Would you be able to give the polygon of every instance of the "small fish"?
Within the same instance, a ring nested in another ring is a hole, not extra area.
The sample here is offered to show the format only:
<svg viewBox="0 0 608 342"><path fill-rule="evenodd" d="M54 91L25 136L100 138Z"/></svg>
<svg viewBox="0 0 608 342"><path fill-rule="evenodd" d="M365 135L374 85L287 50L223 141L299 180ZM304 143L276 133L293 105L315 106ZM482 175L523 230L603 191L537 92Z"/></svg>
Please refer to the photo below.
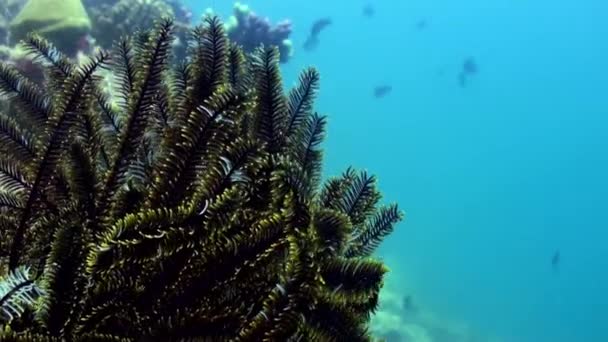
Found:
<svg viewBox="0 0 608 342"><path fill-rule="evenodd" d="M413 296L408 294L403 297L402 302L402 310L404 313L411 314L416 314L418 311L418 306L414 303Z"/></svg>
<svg viewBox="0 0 608 342"><path fill-rule="evenodd" d="M554 271L554 272L558 272L559 271L560 259L561 259L560 252L559 250L556 250L553 255L552 259L551 260L551 264Z"/></svg>
<svg viewBox="0 0 608 342"><path fill-rule="evenodd" d="M331 18L327 17L326 18L322 18L315 21L311 27L311 31L304 44L303 45L304 49L308 51L314 50L318 46L319 42L319 35L324 29L332 24Z"/></svg>
<svg viewBox="0 0 608 342"><path fill-rule="evenodd" d="M411 295L408 295L404 296L402 304L403 304L403 309L408 311L413 308L413 302L412 297Z"/></svg>
<svg viewBox="0 0 608 342"><path fill-rule="evenodd" d="M426 19L422 19L418 21L415 26L417 30L423 30L428 27L428 23Z"/></svg>
<svg viewBox="0 0 608 342"><path fill-rule="evenodd" d="M461 69L458 75L459 84L463 89L467 84L468 79L473 75L477 74L479 71L478 65L473 57L467 57L462 64Z"/></svg>
<svg viewBox="0 0 608 342"><path fill-rule="evenodd" d="M478 66L473 57L467 57L463 63L462 69L465 73L470 74L474 74L478 73Z"/></svg>
<svg viewBox="0 0 608 342"><path fill-rule="evenodd" d="M309 36L305 41L303 45L303 47L306 51L310 51L314 50L318 46L319 42L318 38L314 36Z"/></svg>
<svg viewBox="0 0 608 342"><path fill-rule="evenodd" d="M321 18L316 20L313 24L311 29L310 36L314 36L317 37L321 32L321 31L332 24L332 22L331 18L327 17L323 18Z"/></svg>
<svg viewBox="0 0 608 342"><path fill-rule="evenodd" d="M373 17L375 13L375 9L374 8L371 4L368 4L363 7L363 16L369 18Z"/></svg>
<svg viewBox="0 0 608 342"><path fill-rule="evenodd" d="M376 86L374 89L374 97L379 98L381 98L389 94L392 90L392 86L388 85L379 85L381 86Z"/></svg>

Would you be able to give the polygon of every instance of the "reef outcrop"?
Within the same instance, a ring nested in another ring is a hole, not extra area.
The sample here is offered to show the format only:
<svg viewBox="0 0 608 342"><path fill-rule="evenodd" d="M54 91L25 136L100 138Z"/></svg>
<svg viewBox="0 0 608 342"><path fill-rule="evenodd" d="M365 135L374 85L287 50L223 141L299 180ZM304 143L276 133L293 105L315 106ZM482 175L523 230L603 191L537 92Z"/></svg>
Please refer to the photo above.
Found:
<svg viewBox="0 0 608 342"><path fill-rule="evenodd" d="M85 8L80 0L64 0L60 1L50 0L28 0L15 18L12 19L9 26L10 32L10 44L14 45L25 38L31 32L35 32L54 43L61 51L69 55L75 55L80 48L86 36L91 30L91 22Z"/></svg>
<svg viewBox="0 0 608 342"><path fill-rule="evenodd" d="M233 15L229 17L226 23L226 29L230 39L240 45L247 52L252 52L261 45L268 46L277 46L280 53L280 63L287 63L293 54L293 46L292 42L289 38L292 32L292 23L288 20L283 20L273 25L270 19L259 16L246 5L236 1L233 8ZM212 14L212 10L208 10L207 14Z"/></svg>
<svg viewBox="0 0 608 342"><path fill-rule="evenodd" d="M173 44L174 54L177 60L183 59L186 55L188 37L193 13L179 0L67 0L63 1L49 0L0 0L0 7L6 8L0 16L0 46L6 46L0 54L0 58L6 58L9 54L6 50L12 48L30 32L37 32L50 41L64 54L73 57L79 52L89 53L96 48L111 49L113 42L122 37L139 31L144 32L152 27L156 17L174 17L176 38ZM281 64L287 62L293 54L293 44L289 38L292 31L292 26L289 20L284 20L274 25L269 20L256 14L247 6L237 2L234 6L234 14L227 20L226 29L231 40L241 45L246 52L250 53L260 46L278 46Z"/></svg>

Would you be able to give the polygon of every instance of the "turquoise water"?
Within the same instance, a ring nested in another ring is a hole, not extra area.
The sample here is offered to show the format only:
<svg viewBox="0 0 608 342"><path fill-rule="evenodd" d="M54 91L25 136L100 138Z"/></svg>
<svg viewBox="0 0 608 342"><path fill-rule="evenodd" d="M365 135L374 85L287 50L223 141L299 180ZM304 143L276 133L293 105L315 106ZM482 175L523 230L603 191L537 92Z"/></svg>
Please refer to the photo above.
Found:
<svg viewBox="0 0 608 342"><path fill-rule="evenodd" d="M366 169L378 176L387 201L397 201L408 216L378 252L393 271L387 280L387 291L397 298L410 295L418 310L392 323L394 329L411 331L408 341L521 341L608 341L608 164L608 45L608 4L593 0L526 1L522 0L463 1L415 0L372 1L376 14L370 19L361 14L366 1L262 0L246 2L257 12L268 16L274 21L289 17L294 23L295 55L284 67L286 87L293 85L300 69L312 64L321 70L322 82L317 109L330 117L326 149L325 174L336 175L350 165ZM314 19L331 16L333 24L322 33L319 48L311 53L300 48ZM473 55L480 68L464 89L459 87L457 75L464 59ZM197 17L206 6L212 6L225 18L231 13L231 1L192 2ZM382 99L373 98L373 87L388 83L394 90ZM562 254L558 272L552 269L551 259L556 249ZM416 23L424 18L429 24L422 30L416 29Z"/></svg>

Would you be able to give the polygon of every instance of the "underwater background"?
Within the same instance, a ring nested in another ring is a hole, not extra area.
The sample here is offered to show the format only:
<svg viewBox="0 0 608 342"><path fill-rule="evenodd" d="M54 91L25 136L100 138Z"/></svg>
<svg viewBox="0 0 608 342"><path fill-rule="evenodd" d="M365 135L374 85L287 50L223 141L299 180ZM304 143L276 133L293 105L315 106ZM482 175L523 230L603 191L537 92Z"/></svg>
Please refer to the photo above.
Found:
<svg viewBox="0 0 608 342"><path fill-rule="evenodd" d="M371 327L375 336L384 337L387 342L517 342L608 341L608 179L608 67L608 5L598 0L490 0L357 0L353 1L255 0L245 1L256 15L228 0L82 0L91 18L66 28L75 36L55 35L71 57L79 58L96 44L105 49L120 34L135 32L131 25L116 25L117 20L152 20L137 8L151 8L163 13L168 5L177 15L177 26L190 22L197 23L210 7L226 21L230 37L239 43L272 37L283 53L281 64L285 89L294 87L303 68L314 65L321 74L321 86L315 109L328 116L327 137L324 143L324 177L337 176L350 165L376 175L386 203L398 203L407 215L376 253L390 268ZM20 0L0 0L0 60L10 60L36 77L36 69L22 59L21 50L1 46L25 32L7 30L26 23L15 19ZM239 9L249 23L236 25L231 18ZM119 17L125 8L138 13L132 18ZM186 50L182 40L175 50ZM54 27L52 19L41 24ZM274 26L272 32L259 29Z"/></svg>
<svg viewBox="0 0 608 342"><path fill-rule="evenodd" d="M446 1L432 0L337 1L301 0L251 0L246 4L273 21L289 18L293 24L294 55L283 67L286 86L292 86L303 66L314 65L321 71L321 88L317 109L329 116L328 135L325 145L325 175L338 175L346 166L365 167L378 177L387 201L397 201L406 212L406 219L382 245L380 253L392 271L386 281L382 305L374 324L392 341L464 341L608 341L608 246L607 242L608 176L608 92L607 3L594 0L569 1L477 0ZM317 50L303 51L302 46L314 20L328 16L333 22L321 33ZM196 14L211 6L225 18L232 13L232 1L189 1ZM462 88L457 79L464 60L473 57L479 69ZM380 99L372 92L377 85L391 85L392 91ZM559 251L559 265L551 265L555 252ZM373 15L363 15L367 7L373 8Z"/></svg>

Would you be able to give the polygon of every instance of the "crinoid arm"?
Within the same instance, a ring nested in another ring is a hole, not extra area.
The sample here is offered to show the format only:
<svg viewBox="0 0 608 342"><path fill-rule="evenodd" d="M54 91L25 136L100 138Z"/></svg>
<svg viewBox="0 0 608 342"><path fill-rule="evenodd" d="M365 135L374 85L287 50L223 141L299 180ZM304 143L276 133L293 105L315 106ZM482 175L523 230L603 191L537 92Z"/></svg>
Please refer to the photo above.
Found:
<svg viewBox="0 0 608 342"><path fill-rule="evenodd" d="M178 340L241 341L370 341L367 323L376 306L387 267L371 257L375 249L403 216L395 205L381 206L375 177L351 169L321 185L322 147L327 121L313 110L320 79L316 69L306 69L293 89L287 93L283 89L277 47L267 46L247 55L227 38L222 22L211 16L191 32L188 59L174 64L171 49L175 29L172 19L160 19L154 29L120 39L112 52L101 52L82 65L74 64L40 36L30 35L23 43L44 71L46 82L41 86L27 79L11 66L0 64L0 186L1 270L6 275L0 283L1 340L8 341L169 341Z"/></svg>

